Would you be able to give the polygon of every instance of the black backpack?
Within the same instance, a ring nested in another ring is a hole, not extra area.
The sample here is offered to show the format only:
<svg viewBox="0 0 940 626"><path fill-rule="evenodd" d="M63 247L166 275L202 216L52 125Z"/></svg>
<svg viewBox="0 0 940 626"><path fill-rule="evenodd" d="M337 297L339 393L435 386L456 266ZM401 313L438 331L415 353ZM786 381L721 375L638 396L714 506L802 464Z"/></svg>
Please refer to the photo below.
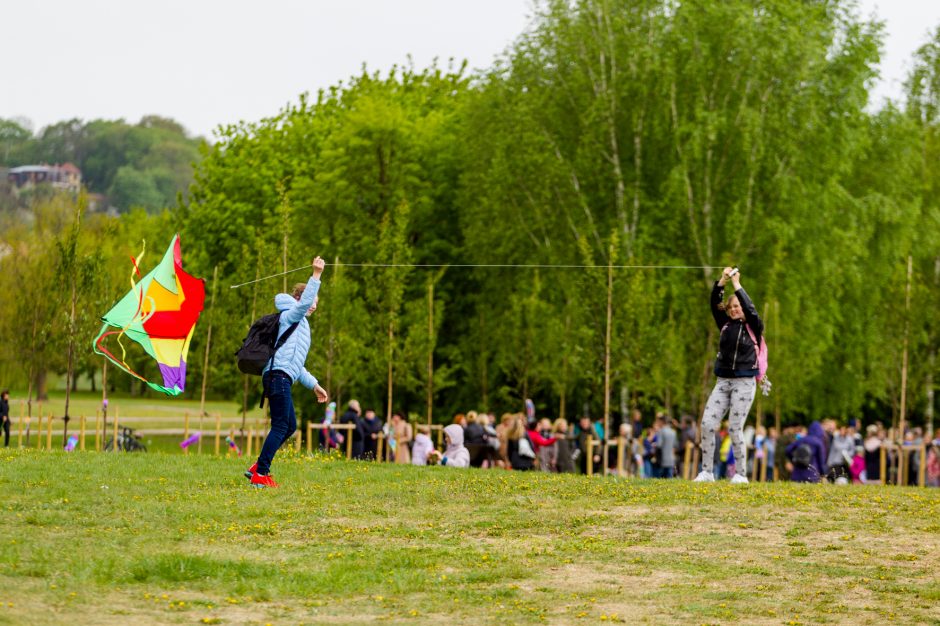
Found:
<svg viewBox="0 0 940 626"><path fill-rule="evenodd" d="M812 462L812 456L813 456L811 447L807 443L802 443L795 448L793 456L793 465L798 468L803 469L808 469Z"/></svg>
<svg viewBox="0 0 940 626"><path fill-rule="evenodd" d="M280 313L273 313L262 317L253 323L241 347L236 353L238 369L246 374L261 376L264 369L277 351L286 341L298 326L299 322L291 325L278 339Z"/></svg>

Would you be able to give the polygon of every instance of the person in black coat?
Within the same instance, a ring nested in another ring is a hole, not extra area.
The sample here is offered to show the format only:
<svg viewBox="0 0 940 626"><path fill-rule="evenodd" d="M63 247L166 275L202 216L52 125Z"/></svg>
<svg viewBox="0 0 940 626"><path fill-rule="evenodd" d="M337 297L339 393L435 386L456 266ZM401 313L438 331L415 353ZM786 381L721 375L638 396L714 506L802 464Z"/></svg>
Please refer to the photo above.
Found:
<svg viewBox="0 0 940 626"><path fill-rule="evenodd" d="M9 390L3 390L0 394L0 426L3 429L5 441L5 447L9 447L10 429L11 421L9 417Z"/></svg>
<svg viewBox="0 0 940 626"><path fill-rule="evenodd" d="M470 453L470 465L477 468L482 467L483 462L488 458L492 448L487 445L487 436L482 422L486 415L480 416L474 411L469 411L466 417L467 422L464 428L464 445Z"/></svg>
<svg viewBox="0 0 940 626"><path fill-rule="evenodd" d="M378 436L382 431L383 424L382 420L378 418L373 409L367 409L361 422L363 435L363 458L367 460L376 460L378 448Z"/></svg>
<svg viewBox="0 0 940 626"><path fill-rule="evenodd" d="M352 424L355 428L346 432L346 436L352 436L351 453L353 459L360 460L364 458L364 449L365 429L360 418L361 412L360 403L354 399L349 401L347 409L341 417L339 423L342 424Z"/></svg>

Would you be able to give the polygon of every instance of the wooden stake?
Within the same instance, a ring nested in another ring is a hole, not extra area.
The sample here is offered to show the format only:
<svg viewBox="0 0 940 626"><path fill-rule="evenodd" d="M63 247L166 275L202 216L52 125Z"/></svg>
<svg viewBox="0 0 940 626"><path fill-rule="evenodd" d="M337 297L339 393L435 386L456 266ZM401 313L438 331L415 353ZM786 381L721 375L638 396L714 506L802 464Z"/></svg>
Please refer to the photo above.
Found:
<svg viewBox="0 0 940 626"><path fill-rule="evenodd" d="M215 448L214 453L217 457L220 453L221 433L221 413L217 411L215 422Z"/></svg>
<svg viewBox="0 0 940 626"><path fill-rule="evenodd" d="M566 307L564 342L562 357L562 375L561 379L562 383L560 391L559 408L559 419L566 419L566 393L568 377L568 366L569 352L567 343L570 336L570 330L571 316Z"/></svg>
<svg viewBox="0 0 940 626"><path fill-rule="evenodd" d="M394 336L393 324L391 316L393 312L389 311L390 315L388 329L388 371L387 382L388 386L387 401L387 416L386 423L390 423L393 412L393 362L394 348L393 344Z"/></svg>
<svg viewBox="0 0 940 626"><path fill-rule="evenodd" d="M108 399L107 394L107 367L108 361L105 359L102 366L102 415L103 421L101 431L101 449L103 449L105 436L107 431L107 403ZM97 435L97 411L96 413L96 437Z"/></svg>
<svg viewBox="0 0 940 626"><path fill-rule="evenodd" d="M24 415L24 406L25 404L22 400L20 403L20 413L18 422L17 435L17 448L22 448L23 431Z"/></svg>
<svg viewBox="0 0 940 626"><path fill-rule="evenodd" d="M80 437L79 442L80 450L83 451L85 450L86 428L86 419L83 413L80 417Z"/></svg>
<svg viewBox="0 0 940 626"><path fill-rule="evenodd" d="M606 324L605 347L604 395L604 439L602 446L603 467L607 467L607 439L609 438L610 406L610 363L611 341L612 311L612 278L613 274L612 269L613 245L611 242L608 258L607 289L607 301Z"/></svg>
<svg viewBox="0 0 940 626"><path fill-rule="evenodd" d="M880 484L884 485L887 484L887 458L886 460L887 455L884 441L880 447Z"/></svg>
<svg viewBox="0 0 940 626"><path fill-rule="evenodd" d="M624 464L625 456L625 438L622 436L618 436L617 441L617 475L622 478L625 474L625 468Z"/></svg>
<svg viewBox="0 0 940 626"><path fill-rule="evenodd" d="M200 436L197 443L197 454L201 455L202 449L202 442L203 438L202 435L204 431L204 412L200 412L199 419L199 427L198 432Z"/></svg>
<svg viewBox="0 0 940 626"><path fill-rule="evenodd" d="M206 344L204 354L204 359L200 407L200 419L205 413L205 400L208 374L208 370L212 328L214 315L215 299L217 291L218 283L217 277L218 273L218 265L215 265L213 275L213 286L210 304L210 316L207 331ZM201 453L201 440L200 438L199 452Z"/></svg>
<svg viewBox="0 0 940 626"><path fill-rule="evenodd" d="M184 431L183 440L185 441L189 436L189 413L184 411ZM184 455L188 455L189 451L188 445L183 451Z"/></svg>
<svg viewBox="0 0 940 626"><path fill-rule="evenodd" d="M912 276L912 255L909 255L907 269L906 302L906 310L902 357L901 397L900 402L900 422L898 435L900 444L903 446L905 431L908 364L909 330L910 323L909 320L910 315Z"/></svg>
<svg viewBox="0 0 940 626"><path fill-rule="evenodd" d="M432 281L428 282L428 371L427 394L427 424L430 426L432 422L433 402L433 351L434 345L433 322L434 311L433 300L434 286Z"/></svg>
<svg viewBox="0 0 940 626"><path fill-rule="evenodd" d="M119 417L119 412L118 407L115 407L115 411L113 423L113 439L114 453L119 451L118 439Z"/></svg>
<svg viewBox="0 0 940 626"><path fill-rule="evenodd" d="M250 458L252 455L252 446L254 435L254 430L249 428L247 441L246 446L246 456Z"/></svg>
<svg viewBox="0 0 940 626"><path fill-rule="evenodd" d="M100 412L96 409L95 432L95 451L98 452L101 450L101 441L100 418Z"/></svg>
<svg viewBox="0 0 940 626"><path fill-rule="evenodd" d="M926 486L926 443L922 442L919 450L920 458L918 474L918 486L922 488Z"/></svg>
<svg viewBox="0 0 940 626"><path fill-rule="evenodd" d="M594 445L593 436L586 437L587 443L586 470L587 477L593 476L593 451Z"/></svg>
<svg viewBox="0 0 940 626"><path fill-rule="evenodd" d="M54 417L51 411L48 418L47 427L47 445L46 443L47 450L52 450L52 428Z"/></svg>
<svg viewBox="0 0 940 626"><path fill-rule="evenodd" d="M779 301L774 299L774 339L776 346L777 354L781 354L781 337L779 333ZM775 397L775 428L778 438L781 433L781 403L780 398L781 392L779 387L774 395Z"/></svg>

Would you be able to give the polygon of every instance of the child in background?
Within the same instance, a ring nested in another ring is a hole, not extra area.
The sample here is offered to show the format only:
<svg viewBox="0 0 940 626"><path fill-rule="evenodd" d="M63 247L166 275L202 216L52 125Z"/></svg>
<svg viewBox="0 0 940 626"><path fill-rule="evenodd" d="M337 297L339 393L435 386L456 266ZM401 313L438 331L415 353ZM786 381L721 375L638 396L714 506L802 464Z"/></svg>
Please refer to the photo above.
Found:
<svg viewBox="0 0 940 626"><path fill-rule="evenodd" d="M866 482L866 475L865 450L863 446L860 445L856 447L855 454L851 461L849 468L851 479L853 484L861 484Z"/></svg>
<svg viewBox="0 0 940 626"><path fill-rule="evenodd" d="M430 427L427 425L421 425L416 428L418 433L415 437L412 452L412 464L417 465L427 465L429 453L434 450L434 446L430 436Z"/></svg>
<svg viewBox="0 0 940 626"><path fill-rule="evenodd" d="M940 437L937 437L928 448L926 466L926 481L928 486L935 487L940 487Z"/></svg>
<svg viewBox="0 0 940 626"><path fill-rule="evenodd" d="M439 451L433 450L429 455L429 459L431 463L439 463L445 466L460 468L468 468L470 465L470 455L468 449L463 446L464 434L463 428L457 424L451 424L444 428L444 433L446 448L442 455Z"/></svg>

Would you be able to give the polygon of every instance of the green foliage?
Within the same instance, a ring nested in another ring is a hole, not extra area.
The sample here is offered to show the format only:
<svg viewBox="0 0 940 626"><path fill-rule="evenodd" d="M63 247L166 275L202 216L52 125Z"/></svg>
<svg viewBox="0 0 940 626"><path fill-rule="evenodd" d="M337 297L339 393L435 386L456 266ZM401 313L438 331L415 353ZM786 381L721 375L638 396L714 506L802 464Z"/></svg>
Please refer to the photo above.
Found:
<svg viewBox="0 0 940 626"><path fill-rule="evenodd" d="M146 115L137 125L131 125L121 120L114 121L98 120L86 122L76 119L51 125L43 129L35 136L11 120L0 120L0 165L11 167L30 164L72 162L82 171L83 182L90 192L108 195L111 204L124 212L138 206L152 211L176 205L177 193L186 193L191 182L193 165L199 158L199 148L203 139L187 137L184 129L173 120Z"/></svg>

